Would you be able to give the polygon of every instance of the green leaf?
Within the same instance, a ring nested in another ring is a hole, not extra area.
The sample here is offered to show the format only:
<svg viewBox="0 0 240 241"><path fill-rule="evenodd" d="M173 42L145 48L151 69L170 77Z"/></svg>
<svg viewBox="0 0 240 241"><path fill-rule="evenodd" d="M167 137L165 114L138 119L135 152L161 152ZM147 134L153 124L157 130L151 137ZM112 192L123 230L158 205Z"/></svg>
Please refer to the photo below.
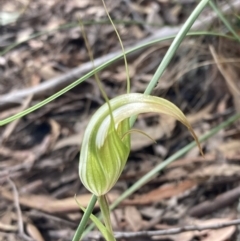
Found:
<svg viewBox="0 0 240 241"><path fill-rule="evenodd" d="M108 230L95 215L91 214L90 217L91 221L94 223L101 233L104 238L108 241L110 241L115 240L115 239L112 233L111 234ZM75 195L75 200L77 203L80 209L85 213L86 211L86 209L80 204L76 198L76 197Z"/></svg>

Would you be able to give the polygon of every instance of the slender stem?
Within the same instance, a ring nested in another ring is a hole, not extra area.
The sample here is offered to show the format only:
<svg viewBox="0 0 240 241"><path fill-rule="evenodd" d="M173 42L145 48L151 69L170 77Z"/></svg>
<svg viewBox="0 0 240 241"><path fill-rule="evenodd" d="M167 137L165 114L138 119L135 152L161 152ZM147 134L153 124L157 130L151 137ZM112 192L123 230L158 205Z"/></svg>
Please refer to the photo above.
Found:
<svg viewBox="0 0 240 241"><path fill-rule="evenodd" d="M208 4L209 0L201 0L200 2L188 18L174 39L172 43L167 52L162 60L151 81L147 87L144 93L146 94L150 94L164 72L172 58L175 54L180 44L181 44L187 33L190 29L200 14L207 4Z"/></svg>
<svg viewBox="0 0 240 241"><path fill-rule="evenodd" d="M113 231L111 222L110 217L110 211L108 202L105 195L98 197L98 201L100 206L101 214L102 214L105 225L110 234L112 234L112 236L109 236L109 240L114 241L115 241Z"/></svg>
<svg viewBox="0 0 240 241"><path fill-rule="evenodd" d="M145 91L144 94L150 94L155 87L166 68L176 52L179 46L198 17L207 4L208 4L209 0L201 0L200 2L188 18L174 39L166 54L164 56L159 66L150 82ZM130 118L130 125L132 126L136 120L137 116L134 116Z"/></svg>
<svg viewBox="0 0 240 241"><path fill-rule="evenodd" d="M72 241L78 241L80 240L83 233L87 224L89 218L92 212L97 201L97 197L94 195L93 194L86 210L83 215L83 216L80 222L73 238Z"/></svg>
<svg viewBox="0 0 240 241"><path fill-rule="evenodd" d="M233 28L230 23L220 10L218 8L214 2L213 1L209 1L209 4L211 7L216 13L223 23L224 23L227 28L240 43L240 37L237 33Z"/></svg>
<svg viewBox="0 0 240 241"><path fill-rule="evenodd" d="M112 27L113 27L116 34L122 50L125 66L127 79L127 93L130 93L130 77L128 65L126 56L126 52L123 44L119 33L110 15L105 2L106 1L102 0L103 5L106 13L110 22L111 22Z"/></svg>

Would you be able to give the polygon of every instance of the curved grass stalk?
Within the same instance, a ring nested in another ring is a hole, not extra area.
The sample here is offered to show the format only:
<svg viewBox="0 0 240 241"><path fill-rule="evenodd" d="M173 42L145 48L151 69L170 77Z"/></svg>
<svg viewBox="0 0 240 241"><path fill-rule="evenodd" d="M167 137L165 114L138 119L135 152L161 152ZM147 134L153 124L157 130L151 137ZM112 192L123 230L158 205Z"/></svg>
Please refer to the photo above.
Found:
<svg viewBox="0 0 240 241"><path fill-rule="evenodd" d="M164 57L161 62L159 66L144 93L146 94L150 94L153 89L156 85L174 55L179 46L185 37L195 21L198 17L207 4L208 4L209 0L201 0L199 4L197 6L183 25L182 27L174 39L172 43Z"/></svg>
<svg viewBox="0 0 240 241"><path fill-rule="evenodd" d="M94 75L94 73L98 72L107 67L114 62L122 58L124 54L121 54L99 66L94 70L91 71L61 90L51 96L31 107L21 112L9 117L2 120L0 120L0 126L2 126L22 117L40 108L54 100L72 89L90 77ZM127 51L126 50L126 55L134 52L142 48L145 48L157 43L175 38L176 35L166 37L155 40L148 43L143 44ZM204 35L209 36L215 36L222 37L234 40L235 38L224 34L204 31L203 32L199 31L201 32L194 32L186 34L186 36L200 36Z"/></svg>
<svg viewBox="0 0 240 241"><path fill-rule="evenodd" d="M27 42L32 39L39 37L43 35L49 34L53 32L67 29L79 26L79 23L77 22L73 22L62 25L59 26L59 27L44 31L40 32L38 32L29 36L29 37L21 41L17 42L14 43L5 48L4 50L0 51L0 56L2 56L5 54L9 52L16 47L22 44ZM122 20L114 19L113 22L116 25L120 24L139 25L144 25L156 27L161 27L161 25L160 24L141 22L143 21L127 20ZM110 23L109 19L105 19L107 20L91 21L82 21L83 25L98 25L108 24Z"/></svg>
<svg viewBox="0 0 240 241"><path fill-rule="evenodd" d="M108 106L109 111L112 123L114 123L114 120L112 115L112 111L107 94L106 93L104 90L100 80L97 72L95 72L94 75L96 81L102 95L104 99ZM90 47L89 42L86 35L83 23L80 21L81 30L83 35L84 40L87 50L89 56L93 66L93 71L95 68L94 61L94 57Z"/></svg>
<svg viewBox="0 0 240 241"><path fill-rule="evenodd" d="M102 0L103 5L106 13L110 22L111 22L112 27L113 27L116 34L119 42L122 49L123 56L125 65L127 80L127 93L130 93L130 80L129 71L126 55L125 49L122 42L121 38L115 25L110 15L104 0Z"/></svg>
<svg viewBox="0 0 240 241"><path fill-rule="evenodd" d="M211 0L209 2L209 4L216 13L221 20L225 25L229 31L230 32L231 32L236 39L240 42L240 37L231 25L230 23L220 10L218 8L215 3Z"/></svg>

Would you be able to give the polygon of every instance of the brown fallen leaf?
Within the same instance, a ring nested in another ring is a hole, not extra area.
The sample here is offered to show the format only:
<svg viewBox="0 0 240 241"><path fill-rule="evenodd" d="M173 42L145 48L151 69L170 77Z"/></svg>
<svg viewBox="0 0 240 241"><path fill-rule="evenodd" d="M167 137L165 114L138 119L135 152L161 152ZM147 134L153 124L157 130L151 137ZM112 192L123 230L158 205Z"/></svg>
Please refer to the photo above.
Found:
<svg viewBox="0 0 240 241"><path fill-rule="evenodd" d="M239 176L240 172L240 166L238 165L226 163L220 164L218 163L203 167L202 168L195 171L188 175L192 178L202 179L218 177L226 177Z"/></svg>
<svg viewBox="0 0 240 241"><path fill-rule="evenodd" d="M46 64L39 69L39 74L43 79L47 79L55 77L59 75L59 72L55 70L51 63L48 63Z"/></svg>
<svg viewBox="0 0 240 241"><path fill-rule="evenodd" d="M236 69L230 64L225 63L225 64L219 62L224 60L226 59L222 56L221 56L218 54L213 46L210 46L210 51L215 61L218 68L218 69L224 78L231 93L233 97L235 107L238 113L239 111L240 113L240 90L239 79L239 75Z"/></svg>
<svg viewBox="0 0 240 241"><path fill-rule="evenodd" d="M124 82L126 81L126 77L125 66L120 66L118 67L117 67L116 71L118 72L113 74L113 73L109 71L108 74L113 79L118 82ZM128 66L129 70L129 75L130 79L133 78L136 74L136 70L134 66L129 64Z"/></svg>
<svg viewBox="0 0 240 241"><path fill-rule="evenodd" d="M188 171L181 167L177 167L179 168L174 168L167 171L166 172L165 174L160 176L159 179L159 180L166 181L170 181L177 180L175 181L181 180L187 176L189 172L190 171Z"/></svg>
<svg viewBox="0 0 240 241"><path fill-rule="evenodd" d="M127 222L130 226L131 231L135 231L133 232L140 231L142 228L144 223L143 222L142 217L140 213L137 209L136 207L132 206L128 206L126 207L125 208L125 218Z"/></svg>
<svg viewBox="0 0 240 241"><path fill-rule="evenodd" d="M230 227L221 228L223 229L213 230L209 230L208 234L207 232L207 237L202 239L204 240L202 241L226 241L230 240L236 230L236 227L234 226L228 226Z"/></svg>
<svg viewBox="0 0 240 241"><path fill-rule="evenodd" d="M164 185L152 191L136 197L132 200L128 200L128 203L132 205L137 205L142 204L140 205L150 204L154 202L160 201L164 199L173 197L178 195L194 187L198 184L197 181L193 180L187 180L177 183L172 183Z"/></svg>
<svg viewBox="0 0 240 241"><path fill-rule="evenodd" d="M212 102L207 105L207 106L200 110L196 113L192 114L188 114L187 117L188 121L192 124L196 124L195 123L200 121L204 118L208 117L213 108L215 104L216 103Z"/></svg>
<svg viewBox="0 0 240 241"><path fill-rule="evenodd" d="M8 232L17 231L18 229L19 228L15 225L6 224L1 222L0 223L0 230L3 231Z"/></svg>
<svg viewBox="0 0 240 241"><path fill-rule="evenodd" d="M80 210L74 198L75 197L71 197L59 200L57 199L53 199L53 198L49 196L28 194L24 195L20 195L19 198L19 203L23 206L43 211L49 213L58 213L75 211ZM88 193L90 194L85 194L79 195L76 197L78 201L82 206L86 207L88 204L91 198L92 194ZM12 201L13 199L12 193L2 188L1 191L1 195L5 198ZM112 203L119 195L114 193L107 194Z"/></svg>
<svg viewBox="0 0 240 241"><path fill-rule="evenodd" d="M120 206L120 208L117 208L113 210L110 214L111 223L114 231L121 231L122 229L121 220L125 219L124 218L124 208L123 210Z"/></svg>
<svg viewBox="0 0 240 241"><path fill-rule="evenodd" d="M67 146L80 146L81 142L83 138L83 134L85 133L81 132L76 134L75 134L62 139L57 142L53 149L53 150L57 150L63 148Z"/></svg>
<svg viewBox="0 0 240 241"><path fill-rule="evenodd" d="M45 241L45 240L38 229L37 228L36 226L30 223L27 223L26 228L27 231L30 236L31 237L36 241Z"/></svg>
<svg viewBox="0 0 240 241"><path fill-rule="evenodd" d="M55 120L51 119L50 118L49 122L51 126L50 140L49 149L47 150L51 150L54 146L60 134L60 126Z"/></svg>
<svg viewBox="0 0 240 241"><path fill-rule="evenodd" d="M233 155L231 156L240 154L240 148L239 150L240 144L240 140L230 140L232 141L221 143L223 144L220 144L217 148L224 156Z"/></svg>
<svg viewBox="0 0 240 241"><path fill-rule="evenodd" d="M185 241L190 241L194 239L192 238L198 238L202 241L228 241L232 236L236 230L236 227L234 226L230 226L220 229L212 230L192 231L183 233L179 233L181 234L174 236L173 234L174 241L182 240ZM230 221L230 219L212 219L208 220L201 220L195 221L192 224L200 226L203 225L210 225L219 223L223 223L227 221Z"/></svg>
<svg viewBox="0 0 240 241"><path fill-rule="evenodd" d="M216 154L212 153L211 154L207 154L203 157L201 156L190 158L188 157L187 159L186 157L184 158L179 159L176 161L167 166L166 169L168 169L172 168L186 166L201 163L205 163L207 164L215 161L217 157Z"/></svg>

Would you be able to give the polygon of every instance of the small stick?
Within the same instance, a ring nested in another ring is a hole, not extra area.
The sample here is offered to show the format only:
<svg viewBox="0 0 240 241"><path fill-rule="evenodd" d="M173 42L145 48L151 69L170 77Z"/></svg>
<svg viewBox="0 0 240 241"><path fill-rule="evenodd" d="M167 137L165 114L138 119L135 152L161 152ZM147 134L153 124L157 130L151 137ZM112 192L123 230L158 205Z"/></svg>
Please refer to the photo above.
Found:
<svg viewBox="0 0 240 241"><path fill-rule="evenodd" d="M201 217L207 214L209 214L219 209L223 208L232 204L238 200L240 196L240 187L237 187L220 195L215 199L212 201L206 201L199 204L190 209L188 213L190 216L197 217Z"/></svg>
<svg viewBox="0 0 240 241"><path fill-rule="evenodd" d="M8 182L10 185L13 191L14 201L15 207L17 212L18 220L18 231L20 236L25 240L29 241L33 241L33 239L28 236L24 233L24 228L22 214L19 202L19 197L17 189L13 181L9 178L7 178Z"/></svg>
<svg viewBox="0 0 240 241"><path fill-rule="evenodd" d="M118 238L129 238L143 236L153 236L164 235L177 234L190 231L201 231L209 229L220 229L226 227L237 225L239 225L240 223L240 219L236 219L236 220L229 221L227 222L209 225L198 225L200 226L194 225L185 226L183 227L173 228L165 230L148 231L132 232L119 232L115 233L115 237Z"/></svg>
<svg viewBox="0 0 240 241"><path fill-rule="evenodd" d="M200 231L214 229L219 229L231 226L239 225L240 223L240 219L236 219L234 220L228 221L221 223L214 224L208 225L190 225L182 227L178 227L164 230L144 231L134 232L114 232L115 235L114 235L116 239L132 238L141 237L149 237L165 235L173 235L185 232L194 231ZM95 239L99 239L101 238L101 234L94 231L94 232L89 233L84 239L84 240L88 240L92 235Z"/></svg>

